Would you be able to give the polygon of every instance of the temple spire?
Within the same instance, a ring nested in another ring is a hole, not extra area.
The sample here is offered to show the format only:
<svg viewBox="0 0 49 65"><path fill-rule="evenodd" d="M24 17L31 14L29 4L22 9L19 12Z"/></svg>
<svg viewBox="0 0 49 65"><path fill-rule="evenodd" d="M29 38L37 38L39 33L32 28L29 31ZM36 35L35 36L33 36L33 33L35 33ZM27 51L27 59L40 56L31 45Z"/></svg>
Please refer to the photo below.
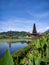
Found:
<svg viewBox="0 0 49 65"><path fill-rule="evenodd" d="M32 33L35 34L37 33L36 26L34 22L33 29Z"/></svg>

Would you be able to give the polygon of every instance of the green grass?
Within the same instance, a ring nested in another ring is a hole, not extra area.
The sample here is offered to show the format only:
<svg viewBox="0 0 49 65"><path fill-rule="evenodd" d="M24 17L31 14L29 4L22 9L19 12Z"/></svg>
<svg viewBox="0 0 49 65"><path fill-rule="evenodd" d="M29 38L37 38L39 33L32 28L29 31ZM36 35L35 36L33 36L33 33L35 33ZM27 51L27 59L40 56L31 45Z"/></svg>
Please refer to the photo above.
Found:
<svg viewBox="0 0 49 65"><path fill-rule="evenodd" d="M24 38L22 39L0 39L0 42L20 42L23 41L21 42L25 41L23 42L27 41L25 42L30 41L32 40L29 38Z"/></svg>

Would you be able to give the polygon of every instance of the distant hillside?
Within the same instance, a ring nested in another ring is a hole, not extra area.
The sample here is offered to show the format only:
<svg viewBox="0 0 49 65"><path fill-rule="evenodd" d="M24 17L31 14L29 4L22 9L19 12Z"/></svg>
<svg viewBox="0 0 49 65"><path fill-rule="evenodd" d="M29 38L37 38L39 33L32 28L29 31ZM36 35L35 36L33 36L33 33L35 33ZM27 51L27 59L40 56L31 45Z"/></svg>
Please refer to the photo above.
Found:
<svg viewBox="0 0 49 65"><path fill-rule="evenodd" d="M48 30L43 33L49 33L49 30Z"/></svg>
<svg viewBox="0 0 49 65"><path fill-rule="evenodd" d="M9 32L4 32L0 33L0 38L18 38L26 36L28 33L29 32L20 31L22 32L16 31L7 31Z"/></svg>

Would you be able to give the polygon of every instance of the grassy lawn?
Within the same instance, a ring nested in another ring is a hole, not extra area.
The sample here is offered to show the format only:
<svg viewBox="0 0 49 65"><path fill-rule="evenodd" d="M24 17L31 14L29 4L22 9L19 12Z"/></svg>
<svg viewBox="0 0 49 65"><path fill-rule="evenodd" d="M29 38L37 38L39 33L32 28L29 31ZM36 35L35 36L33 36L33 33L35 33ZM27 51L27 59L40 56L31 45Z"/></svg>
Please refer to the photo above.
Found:
<svg viewBox="0 0 49 65"><path fill-rule="evenodd" d="M23 41L21 42L25 41L23 42L27 41L25 42L30 41L32 40L29 38L24 38L22 39L0 39L0 42L20 42Z"/></svg>

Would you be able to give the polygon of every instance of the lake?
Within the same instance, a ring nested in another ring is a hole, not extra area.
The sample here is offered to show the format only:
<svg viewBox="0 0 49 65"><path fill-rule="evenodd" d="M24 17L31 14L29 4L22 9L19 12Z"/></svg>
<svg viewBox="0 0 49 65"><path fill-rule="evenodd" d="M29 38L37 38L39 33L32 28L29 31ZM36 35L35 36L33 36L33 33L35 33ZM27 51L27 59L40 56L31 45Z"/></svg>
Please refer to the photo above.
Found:
<svg viewBox="0 0 49 65"><path fill-rule="evenodd" d="M5 42L0 42L0 58L3 57L7 49L9 49L11 53L11 54L18 50L19 50L27 46L28 45L27 42L9 42L11 43Z"/></svg>

